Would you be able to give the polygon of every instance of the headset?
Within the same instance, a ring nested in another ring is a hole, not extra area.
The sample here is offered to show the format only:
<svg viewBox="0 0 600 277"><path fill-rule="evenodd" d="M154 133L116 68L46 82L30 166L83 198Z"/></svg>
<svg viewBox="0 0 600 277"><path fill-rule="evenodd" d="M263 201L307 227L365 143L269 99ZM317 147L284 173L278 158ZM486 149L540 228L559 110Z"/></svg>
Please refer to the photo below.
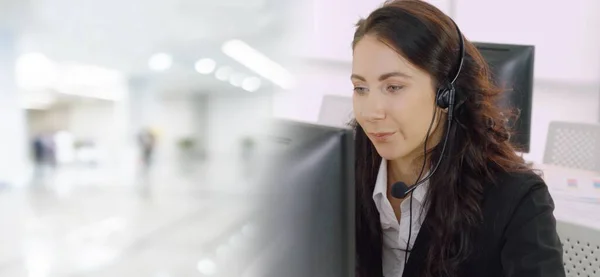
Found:
<svg viewBox="0 0 600 277"><path fill-rule="evenodd" d="M462 69L464 61L465 55L464 38L457 24L450 18L449 18L455 27L459 38L459 57L456 68L455 73L449 76L455 76L451 79L447 78L437 90L435 98L436 106L442 109L447 109L447 126L444 138L441 154L434 168L427 176L420 180L426 164L426 158L424 158L422 167L416 181L410 188L403 182L398 182L393 184L391 193L394 198L404 198L410 194L410 203L409 234L405 250L405 269L408 261L408 253L412 251L409 249L412 232L412 202L413 198L412 192L419 186L430 179L437 170L442 161L444 156L449 135L453 120L456 97L456 91L455 87L456 81ZM436 116L437 109L434 109L433 115L424 143L424 157L426 154L427 142L430 135L431 129Z"/></svg>
<svg viewBox="0 0 600 277"><path fill-rule="evenodd" d="M460 39L459 44L459 57L455 72L452 79L445 80L443 84L438 89L436 93L435 99L437 107L443 109L447 109L448 116L447 117L448 126L445 134L441 154L433 170L424 178L419 181L422 171L416 181L410 188L403 182L399 182L392 185L392 196L399 198L403 198L407 196L415 190L420 185L431 178L431 177L437 170L442 161L445 152L451 125L453 121L456 97L456 93L455 84L457 79L461 72L464 61L465 54L464 43L464 39L460 30L454 21L450 19L454 25ZM436 110L434 110L434 114L427 133L425 141L425 148L435 118ZM424 160L423 169L426 161Z"/></svg>
<svg viewBox="0 0 600 277"><path fill-rule="evenodd" d="M460 40L459 43L459 57L458 64L456 67L456 71L452 80L447 84L443 86L437 91L436 96L436 102L437 106L443 109L449 108L448 113L449 121L451 121L453 114L456 95L455 86L456 81L461 72L464 61L465 56L464 39L462 34L459 28L455 22L450 18L455 27Z"/></svg>

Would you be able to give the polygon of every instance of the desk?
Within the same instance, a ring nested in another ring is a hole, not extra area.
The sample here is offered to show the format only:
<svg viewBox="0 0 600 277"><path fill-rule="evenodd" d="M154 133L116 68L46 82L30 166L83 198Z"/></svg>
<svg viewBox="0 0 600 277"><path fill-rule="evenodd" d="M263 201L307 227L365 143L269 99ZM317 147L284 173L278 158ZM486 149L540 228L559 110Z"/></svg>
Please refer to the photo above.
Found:
<svg viewBox="0 0 600 277"><path fill-rule="evenodd" d="M541 164L536 164L533 167L542 171L544 179L554 200L556 207L554 214L557 220L581 225L600 230L600 173L590 171L566 168L557 166Z"/></svg>

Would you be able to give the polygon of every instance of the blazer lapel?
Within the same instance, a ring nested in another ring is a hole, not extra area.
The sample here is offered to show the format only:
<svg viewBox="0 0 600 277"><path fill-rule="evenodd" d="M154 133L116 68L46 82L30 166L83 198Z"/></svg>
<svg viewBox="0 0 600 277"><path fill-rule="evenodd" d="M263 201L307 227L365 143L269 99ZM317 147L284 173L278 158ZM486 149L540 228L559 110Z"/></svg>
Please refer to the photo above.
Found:
<svg viewBox="0 0 600 277"><path fill-rule="evenodd" d="M431 238L431 233L427 223L428 221L426 217L413 246L407 263L403 272L402 277L419 277L422 270L422 266L426 259L428 251L429 242Z"/></svg>

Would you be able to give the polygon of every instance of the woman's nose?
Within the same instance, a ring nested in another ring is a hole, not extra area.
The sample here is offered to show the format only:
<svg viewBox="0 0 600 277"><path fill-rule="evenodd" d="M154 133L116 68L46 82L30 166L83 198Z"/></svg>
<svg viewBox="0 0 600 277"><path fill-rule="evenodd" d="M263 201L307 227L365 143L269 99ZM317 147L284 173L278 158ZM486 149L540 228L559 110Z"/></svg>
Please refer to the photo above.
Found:
<svg viewBox="0 0 600 277"><path fill-rule="evenodd" d="M374 95L370 96L364 104L361 115L367 120L370 121L384 120L386 116L383 99L380 97Z"/></svg>

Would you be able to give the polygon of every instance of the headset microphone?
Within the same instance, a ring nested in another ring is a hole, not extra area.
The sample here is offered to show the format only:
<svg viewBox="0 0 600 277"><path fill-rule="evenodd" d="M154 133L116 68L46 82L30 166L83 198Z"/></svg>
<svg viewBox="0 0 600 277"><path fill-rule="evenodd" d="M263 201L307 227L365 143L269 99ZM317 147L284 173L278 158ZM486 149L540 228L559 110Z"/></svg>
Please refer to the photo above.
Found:
<svg viewBox="0 0 600 277"><path fill-rule="evenodd" d="M437 170L442 161L446 147L447 142L450 128L450 124L447 128L442 149L441 153L436 165L430 173L420 181L416 182L413 186L409 188L406 183L402 182L398 182L393 184L391 190L391 194L393 197L401 199L404 198L426 181L430 179L431 177ZM451 122L450 112L448 116L448 121Z"/></svg>

